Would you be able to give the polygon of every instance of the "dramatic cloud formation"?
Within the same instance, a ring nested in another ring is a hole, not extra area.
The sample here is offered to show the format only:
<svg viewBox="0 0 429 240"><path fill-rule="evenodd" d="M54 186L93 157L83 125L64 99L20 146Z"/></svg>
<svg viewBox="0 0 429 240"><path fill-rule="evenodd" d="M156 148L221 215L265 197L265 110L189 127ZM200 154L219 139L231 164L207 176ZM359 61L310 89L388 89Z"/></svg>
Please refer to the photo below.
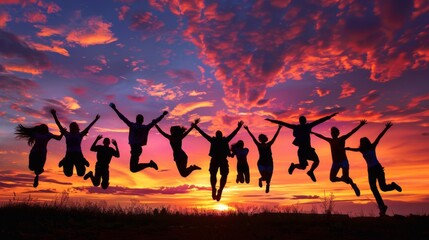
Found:
<svg viewBox="0 0 429 240"><path fill-rule="evenodd" d="M102 17L90 17L82 22L82 25L78 28L71 31L67 34L66 40L69 42L78 44L84 47L87 47L91 45L108 44L117 41L110 29L111 24L103 21Z"/></svg>

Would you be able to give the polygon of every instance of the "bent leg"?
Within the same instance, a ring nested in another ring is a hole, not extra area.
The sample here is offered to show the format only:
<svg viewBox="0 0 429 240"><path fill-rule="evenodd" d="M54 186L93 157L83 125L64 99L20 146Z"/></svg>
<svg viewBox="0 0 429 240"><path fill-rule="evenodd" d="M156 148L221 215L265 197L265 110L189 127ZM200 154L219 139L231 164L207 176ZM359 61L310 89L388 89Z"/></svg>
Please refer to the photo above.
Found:
<svg viewBox="0 0 429 240"><path fill-rule="evenodd" d="M383 192L395 190L396 188L396 186L392 184L386 184L384 168L383 170L382 168L378 176L378 181L380 188Z"/></svg>

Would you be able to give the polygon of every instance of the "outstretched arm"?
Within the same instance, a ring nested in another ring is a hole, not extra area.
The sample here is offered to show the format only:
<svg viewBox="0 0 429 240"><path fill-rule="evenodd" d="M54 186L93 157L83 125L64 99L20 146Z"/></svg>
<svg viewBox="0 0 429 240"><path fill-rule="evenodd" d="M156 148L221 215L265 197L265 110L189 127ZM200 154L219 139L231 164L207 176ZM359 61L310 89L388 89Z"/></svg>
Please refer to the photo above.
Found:
<svg viewBox="0 0 429 240"><path fill-rule="evenodd" d="M231 141L238 132L242 126L244 122L243 121L239 121L237 125L237 128L227 137L226 138L228 142Z"/></svg>
<svg viewBox="0 0 429 240"><path fill-rule="evenodd" d="M115 147L115 153L112 155L118 158L120 157L119 149L117 143L115 139L112 139L112 143Z"/></svg>
<svg viewBox="0 0 429 240"><path fill-rule="evenodd" d="M164 116L168 114L168 111L164 111L158 118L151 120L153 121L149 124L147 125L150 127L152 127L159 122L164 118Z"/></svg>
<svg viewBox="0 0 429 240"><path fill-rule="evenodd" d="M59 141L60 140L61 140L64 134L62 131L60 135L52 135L52 138Z"/></svg>
<svg viewBox="0 0 429 240"><path fill-rule="evenodd" d="M194 124L191 124L191 127L184 132L183 135L182 139L186 137L193 129L194 128ZM197 119L195 119L194 123L197 124L201 121L200 120L199 118Z"/></svg>
<svg viewBox="0 0 429 240"><path fill-rule="evenodd" d="M329 141L330 139L318 133L312 132L310 133L313 134L318 137L326 141Z"/></svg>
<svg viewBox="0 0 429 240"><path fill-rule="evenodd" d="M258 141L251 132L248 126L246 126L248 125L244 126L244 128L249 134L256 145L259 145L259 142Z"/></svg>
<svg viewBox="0 0 429 240"><path fill-rule="evenodd" d="M98 113L95 118L82 132L82 134L86 135L89 131L90 129L100 117L100 116Z"/></svg>
<svg viewBox="0 0 429 240"><path fill-rule="evenodd" d="M343 149L347 150L357 152L361 149L357 148L354 148L346 147Z"/></svg>
<svg viewBox="0 0 429 240"><path fill-rule="evenodd" d="M160 134L164 136L165 138L170 139L170 135L166 133L156 124L155 125L156 129L158 130Z"/></svg>
<svg viewBox="0 0 429 240"><path fill-rule="evenodd" d="M104 137L102 135L98 135L95 140L91 146L90 151L96 152L97 150L96 145L98 141L102 138Z"/></svg>
<svg viewBox="0 0 429 240"><path fill-rule="evenodd" d="M345 136L345 139L349 138L352 135L357 131L364 125L368 122L366 120L362 120L361 119L360 124L347 134L343 136Z"/></svg>
<svg viewBox="0 0 429 240"><path fill-rule="evenodd" d="M55 122L57 125L61 133L62 131L62 134L65 130L64 126L63 128L56 114L56 110L55 109L51 109L51 111L50 111L54 118Z"/></svg>
<svg viewBox="0 0 429 240"><path fill-rule="evenodd" d="M272 145L275 141L278 136L280 131L282 127L280 124L275 134L272 139L268 144Z"/></svg>
<svg viewBox="0 0 429 240"><path fill-rule="evenodd" d="M117 110L116 105L114 103L110 103L109 105L115 112L122 121L128 125L126 126L130 126L131 122L131 121L128 120L123 114L118 111L120 110Z"/></svg>
<svg viewBox="0 0 429 240"><path fill-rule="evenodd" d="M338 112L333 114L332 114L328 116L324 117L314 121L311 123L310 124L311 127L313 127L326 121L330 119L336 115L338 114Z"/></svg>
<svg viewBox="0 0 429 240"><path fill-rule="evenodd" d="M201 130L197 124L198 123L193 122L195 123L192 123L192 126L206 139L210 142L211 141L211 137L202 130Z"/></svg>
<svg viewBox="0 0 429 240"><path fill-rule="evenodd" d="M268 119L268 118L264 120L277 124L278 124L282 126L289 127L287 128L294 129L295 127L295 125L291 124L278 120Z"/></svg>
<svg viewBox="0 0 429 240"><path fill-rule="evenodd" d="M385 127L382 132L381 132L373 143L374 149L377 146L380 140L384 135L387 131L393 124L390 121L386 123L385 126Z"/></svg>

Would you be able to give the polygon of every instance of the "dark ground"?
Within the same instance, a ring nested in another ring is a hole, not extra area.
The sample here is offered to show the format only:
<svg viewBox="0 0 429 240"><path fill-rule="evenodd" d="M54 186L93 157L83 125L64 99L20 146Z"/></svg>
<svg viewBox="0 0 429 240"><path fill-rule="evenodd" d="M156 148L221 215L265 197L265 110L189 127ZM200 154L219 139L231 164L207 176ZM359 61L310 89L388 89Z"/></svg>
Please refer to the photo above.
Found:
<svg viewBox="0 0 429 240"><path fill-rule="evenodd" d="M222 215L211 215L207 214L191 215L168 213L152 213L130 214L123 212L103 211L86 208L70 208L48 207L22 205L0 206L0 239L74 239L106 239L200 239L204 240L215 239L219 240L234 239L240 240L249 239L425 239L429 239L429 216L424 216L362 217L350 218L345 215L332 215L292 213L265 213L250 215L233 213Z"/></svg>

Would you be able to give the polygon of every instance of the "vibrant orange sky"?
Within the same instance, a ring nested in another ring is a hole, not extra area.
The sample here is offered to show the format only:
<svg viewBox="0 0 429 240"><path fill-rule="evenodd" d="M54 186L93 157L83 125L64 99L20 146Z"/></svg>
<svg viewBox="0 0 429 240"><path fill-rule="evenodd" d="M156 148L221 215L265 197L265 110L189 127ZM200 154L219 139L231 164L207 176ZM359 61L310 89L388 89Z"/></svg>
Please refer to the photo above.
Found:
<svg viewBox="0 0 429 240"><path fill-rule="evenodd" d="M407 1L323 1L236 1L232 3L213 1L168 1L160 0L76 1L0 0L0 201L5 202L13 198L25 199L30 196L36 201L55 201L65 190L73 201L99 201L126 206L134 203L183 209L217 209L227 206L233 209L284 209L296 207L304 211L321 210L321 197L333 193L336 200L335 211L352 215L378 215L377 207L367 182L366 164L360 153L349 152L350 174L362 191L358 198L347 184L329 182L331 159L328 143L313 137L312 142L322 162L316 172L317 182L313 183L303 171L296 170L292 176L287 173L290 162L298 162L291 129L283 128L273 148L274 168L271 190L268 195L258 187L257 150L247 133L242 129L232 142L242 139L250 150L248 158L251 174L251 184L235 184L236 159L229 159L230 175L220 203L211 199L208 166L209 143L194 130L182 143L189 157L188 163L203 167L186 178L179 176L168 141L154 129L150 132L148 145L144 147L140 162L148 162L151 158L158 163L159 170L147 169L138 173L129 172L129 151L127 127L108 106L108 102L115 102L119 110L132 121L138 113L143 114L147 123L165 110L170 112L159 125L167 132L172 125L188 125L194 118L201 118L201 128L211 135L218 129L228 135L241 119L255 134L264 133L271 139L277 127L263 119L272 118L296 124L300 115L305 115L311 121L338 111L337 117L314 128L316 132L330 137L329 127L337 126L343 134L354 128L362 118L369 122L347 141L347 146L357 147L360 137L366 136L373 141L388 120L394 124L378 145L377 155L385 169L387 182L396 181L404 191L382 193L390 214L429 214L429 159L428 155L429 117L428 51L429 3L423 0ZM51 141L48 146L48 159L38 187L32 188L34 174L27 169L29 148L25 141L15 140L14 127L19 123L30 126L46 122L55 134L58 130L49 112L54 107L63 126L77 120L82 129L98 114L102 116L82 143L83 153L94 168L96 155L88 149L98 134L117 139L122 157L112 160L110 167L110 187L106 190L96 188L76 175L65 177L57 163L65 155L65 141Z"/></svg>

